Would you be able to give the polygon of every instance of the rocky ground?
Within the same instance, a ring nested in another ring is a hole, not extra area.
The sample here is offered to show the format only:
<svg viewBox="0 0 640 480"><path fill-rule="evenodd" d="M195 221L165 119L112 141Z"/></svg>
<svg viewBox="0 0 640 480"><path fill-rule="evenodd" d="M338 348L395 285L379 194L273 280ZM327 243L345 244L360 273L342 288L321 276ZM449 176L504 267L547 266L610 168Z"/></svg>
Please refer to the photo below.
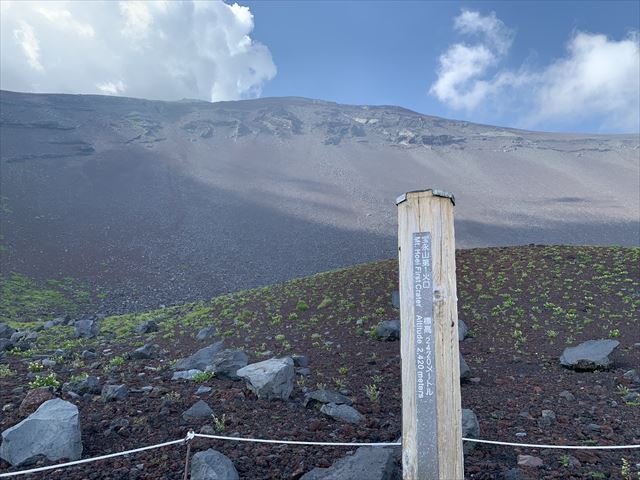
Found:
<svg viewBox="0 0 640 480"><path fill-rule="evenodd" d="M395 442L401 434L400 352L390 321L399 317L391 298L397 287L397 262L391 260L331 272L200 302L117 316L89 315L98 294L70 281L44 288L21 276L3 280L0 311L0 348L0 429L5 433L0 455L19 464L27 448L10 450L22 437L8 430L35 413L48 420L47 432L59 432L56 441L65 443L67 456L75 456L90 457L184 437L188 430L233 436L333 442ZM470 369L462 381L462 406L476 413L480 438L543 444L612 445L640 444L640 330L637 319L640 302L640 249L613 247L529 247L460 250L457 255L459 315L470 329L459 347ZM191 445L192 453L215 449L231 462L212 451L194 458L193 479L212 463L226 466L228 478L261 479L323 478L317 467L350 469L367 465L368 471L352 478L391 478L398 475L399 462L395 450L372 453L347 447L307 447L238 443L196 438ZM636 478L640 472L640 451L569 451L478 445L465 455L465 474L467 479L566 479ZM182 479L186 447L176 446L33 476L57 479ZM596 371L579 371L561 366L560 358L565 349L595 339L608 339L613 349ZM264 363L260 374L273 372L276 378L265 386L257 378L255 363L288 357L292 359ZM22 469L0 459L0 472ZM36 458L36 465L55 463ZM105 306L110 298L97 298Z"/></svg>

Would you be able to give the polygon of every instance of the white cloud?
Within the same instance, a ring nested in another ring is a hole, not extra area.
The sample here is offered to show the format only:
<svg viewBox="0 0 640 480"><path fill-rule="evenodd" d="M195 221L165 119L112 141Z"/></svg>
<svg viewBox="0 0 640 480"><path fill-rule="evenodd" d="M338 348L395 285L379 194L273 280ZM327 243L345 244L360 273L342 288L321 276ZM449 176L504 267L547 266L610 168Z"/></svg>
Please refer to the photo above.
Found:
<svg viewBox="0 0 640 480"><path fill-rule="evenodd" d="M72 15L70 11L62 8L55 8L50 5L44 7L38 8L37 11L58 28L63 30L68 29L74 30L80 37L94 37L94 32L93 27L89 24L83 23L76 20Z"/></svg>
<svg viewBox="0 0 640 480"><path fill-rule="evenodd" d="M537 124L545 120L563 117L580 119L594 113L601 115L606 123L617 128L630 128L638 131L640 119L640 51L637 34L620 41L610 40L604 35L579 32L568 43L568 55L548 66L540 75L530 74L528 78L535 89L536 107L533 113L526 119L528 123Z"/></svg>
<svg viewBox="0 0 640 480"><path fill-rule="evenodd" d="M34 32L33 27L24 21L19 21L19 27L12 31L18 44L22 50L31 68L40 71L44 69L40 62L39 55L40 49L38 40Z"/></svg>
<svg viewBox="0 0 640 480"><path fill-rule="evenodd" d="M460 43L453 44L439 59L440 67L438 73L438 80L431 86L430 93L436 95L438 99L457 109L464 109L471 110L478 106L490 93L491 85L485 81L477 80L491 67L497 64L502 57L507 53L512 41L513 33L492 13L485 17L476 12L463 10L459 16L455 18L454 25L455 29L462 34L480 36L481 42L471 46Z"/></svg>
<svg viewBox="0 0 640 480"><path fill-rule="evenodd" d="M483 16L477 12L463 11L454 21L454 28L459 34L479 36L478 42L472 45L457 43L451 46L439 59L438 77L429 92L451 108L468 110L496 110L496 106L517 113L519 126L534 127L544 122L558 122L562 125L588 120L599 122L602 130L625 130L638 131L640 126L640 45L637 32L621 40L615 40L601 34L577 32L570 38L564 56L537 70L531 70L522 65L517 71L499 67L508 53L513 39L512 33L494 14Z"/></svg>
<svg viewBox="0 0 640 480"><path fill-rule="evenodd" d="M108 82L100 83L96 84L97 89L101 92L108 95L118 95L122 93L126 90L124 83L120 79L117 83L112 82Z"/></svg>
<svg viewBox="0 0 640 480"><path fill-rule="evenodd" d="M496 16L495 11L486 16L482 16L479 12L463 10L459 16L454 19L454 27L459 33L470 35L477 34L482 35L487 42L501 55L505 54L510 47L513 39L513 32L500 20Z"/></svg>
<svg viewBox="0 0 640 480"><path fill-rule="evenodd" d="M430 91L442 101L448 103L455 108L473 109L487 96L487 82L473 80L478 76L484 74L489 67L497 62L496 55L483 45L468 46L461 44L456 44L449 48L447 52L440 57L440 66L439 77L436 83L432 86Z"/></svg>
<svg viewBox="0 0 640 480"><path fill-rule="evenodd" d="M118 2L119 10L125 20L124 27L120 30L123 36L135 42L140 42L144 41L149 37L155 14L157 13L166 14L168 5L165 1L126 0Z"/></svg>
<svg viewBox="0 0 640 480"><path fill-rule="evenodd" d="M73 93L98 93L158 99L195 98L216 101L256 97L260 95L263 84L275 76L276 70L269 49L251 38L254 25L253 15L247 7L216 2L129 1L125 2L83 2L71 1L3 2L0 29L0 44L2 63L0 70L0 87L7 90Z"/></svg>

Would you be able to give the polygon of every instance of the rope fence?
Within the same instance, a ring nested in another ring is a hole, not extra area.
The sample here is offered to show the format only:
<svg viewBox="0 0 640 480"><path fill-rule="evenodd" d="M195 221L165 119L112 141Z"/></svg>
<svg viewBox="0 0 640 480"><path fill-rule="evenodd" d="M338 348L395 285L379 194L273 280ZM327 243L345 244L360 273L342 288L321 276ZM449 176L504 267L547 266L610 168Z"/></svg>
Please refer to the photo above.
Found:
<svg viewBox="0 0 640 480"><path fill-rule="evenodd" d="M401 442L356 443L348 442L322 442L264 439L200 434L189 430L185 438L147 446L125 451L53 465L12 472L0 473L0 478L6 478L64 468L137 453L141 452L179 444L189 446L191 441L195 438L200 438L227 441L291 445L314 446L384 447L401 446ZM506 442L462 437L463 441L487 444L525 448L580 450L619 450L640 449L640 444L624 445L583 446L577 445L550 445ZM185 465L185 479L188 472L189 452L187 452L187 459Z"/></svg>

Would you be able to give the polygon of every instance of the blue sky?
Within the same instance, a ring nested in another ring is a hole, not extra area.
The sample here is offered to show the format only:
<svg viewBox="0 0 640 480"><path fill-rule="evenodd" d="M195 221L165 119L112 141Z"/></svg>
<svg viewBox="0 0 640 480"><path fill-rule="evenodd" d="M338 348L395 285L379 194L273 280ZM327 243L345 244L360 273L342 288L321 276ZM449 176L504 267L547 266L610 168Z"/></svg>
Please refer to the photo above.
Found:
<svg viewBox="0 0 640 480"><path fill-rule="evenodd" d="M544 130L611 131L628 131L620 126L607 127L598 113L577 118L554 118L530 124L520 110L522 102L505 111L499 111L491 105L479 105L474 109L456 108L429 93L430 86L438 79L439 58L453 43L471 40L454 32L454 19L464 10L475 11L485 16L494 13L513 33L513 42L500 65L501 69L519 70L524 64L538 72L567 54L566 45L577 32L601 33L613 40L624 40L630 33L639 29L640 2L551 2L363 2L318 2L260 1L247 3L255 17L254 39L268 45L278 69L278 75L264 86L263 96L296 95L335 101L341 103L398 105L432 115L513 126L528 126Z"/></svg>
<svg viewBox="0 0 640 480"><path fill-rule="evenodd" d="M1 1L0 85L3 89L38 92L93 93L171 100L194 98L213 101L273 96L301 96L352 104L394 104L431 115L536 130L598 132L637 132L640 127L640 58L639 50L640 8L639 1L439 2L250 1L237 4L216 2L121 1L117 2Z"/></svg>

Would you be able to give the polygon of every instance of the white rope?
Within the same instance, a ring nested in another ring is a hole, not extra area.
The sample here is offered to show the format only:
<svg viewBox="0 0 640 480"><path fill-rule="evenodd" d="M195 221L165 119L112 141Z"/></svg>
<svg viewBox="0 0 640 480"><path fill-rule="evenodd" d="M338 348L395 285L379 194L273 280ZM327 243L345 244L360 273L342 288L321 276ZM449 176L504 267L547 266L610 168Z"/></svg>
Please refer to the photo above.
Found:
<svg viewBox="0 0 640 480"><path fill-rule="evenodd" d="M365 446L380 447L401 446L401 442L360 443L344 442L323 442L301 441L281 440L261 439L212 435L200 434L197 433L193 435L197 437L221 440L260 443L302 445L325 446ZM462 440L471 442L519 447L550 449L578 449L582 450L593 449L605 450L624 449L633 449L640 448L640 445L606 446L584 446L544 445L506 442L468 438L463 437Z"/></svg>
<svg viewBox="0 0 640 480"><path fill-rule="evenodd" d="M549 449L562 449L585 450L609 450L632 449L636 449L640 448L640 444L636 445L608 446L590 446L568 445L545 445L521 443L517 443L497 441L468 438L462 438L463 441L499 445L530 448Z"/></svg>
<svg viewBox="0 0 640 480"><path fill-rule="evenodd" d="M251 438L235 437L201 434L197 433L193 436L197 437L221 440L257 443L282 444L297 445L328 446L374 446L378 447L401 446L400 442L361 443L343 442L323 442L303 441L283 440L261 439Z"/></svg>
<svg viewBox="0 0 640 480"><path fill-rule="evenodd" d="M96 457L83 459L75 461L25 470L0 474L0 478L9 477L34 473L73 466L86 463L122 456L144 451L182 443L193 438L193 432L189 432L186 438L143 447L131 450L104 455Z"/></svg>
<svg viewBox="0 0 640 480"><path fill-rule="evenodd" d="M172 445L185 443L196 437L220 440L259 443L317 446L340 446L359 447L363 446L380 447L401 446L400 442L357 443L351 442L322 442L262 439L199 434L189 431L185 438L130 450L64 463L25 470L0 474L0 478L5 478L63 468L102 460L131 454ZM461 440L471 442L518 447L546 449L604 450L639 449L640 445L606 446L588 446L550 445L517 443L467 438Z"/></svg>

